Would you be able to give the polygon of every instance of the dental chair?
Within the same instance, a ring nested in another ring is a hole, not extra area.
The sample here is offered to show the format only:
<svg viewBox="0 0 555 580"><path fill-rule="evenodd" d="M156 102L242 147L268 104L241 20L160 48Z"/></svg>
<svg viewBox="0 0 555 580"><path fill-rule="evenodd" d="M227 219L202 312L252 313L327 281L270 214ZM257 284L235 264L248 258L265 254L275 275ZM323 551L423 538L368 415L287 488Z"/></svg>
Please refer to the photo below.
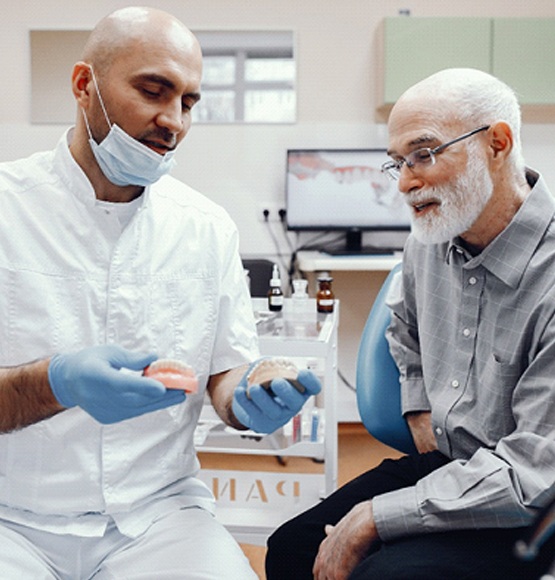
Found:
<svg viewBox="0 0 555 580"><path fill-rule="evenodd" d="M375 300L362 333L358 352L356 374L356 391L359 414L364 425L371 435L381 442L395 449L408 454L417 452L409 428L401 412L401 397L399 377L399 371L390 353L388 343L385 337L385 331L390 322L391 314L385 302L388 292L395 277L401 275L401 263L393 268L384 282Z"/></svg>

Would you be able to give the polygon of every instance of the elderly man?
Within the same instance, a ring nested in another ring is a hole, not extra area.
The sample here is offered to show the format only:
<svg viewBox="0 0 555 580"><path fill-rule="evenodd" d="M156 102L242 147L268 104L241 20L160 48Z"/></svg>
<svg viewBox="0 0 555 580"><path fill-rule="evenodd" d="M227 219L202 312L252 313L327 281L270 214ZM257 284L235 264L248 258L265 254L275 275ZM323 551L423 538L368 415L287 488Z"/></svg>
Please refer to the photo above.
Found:
<svg viewBox="0 0 555 580"><path fill-rule="evenodd" d="M268 578L365 579L431 579L538 578L553 553L553 542L534 563L521 563L512 556L514 545L555 487L555 203L540 175L524 166L520 142L520 110L513 92L503 83L484 72L452 68L435 74L407 90L392 109L389 125L391 159L383 168L396 180L412 211L412 231L404 252L402 282L390 300L393 315L389 333L391 351L401 372L403 410L420 453L385 463L355 479L309 511L284 525L270 538L267 565Z"/></svg>
<svg viewBox="0 0 555 580"><path fill-rule="evenodd" d="M223 421L235 427L270 433L298 412L307 397L320 389L313 374L301 371L302 394L281 378L272 381L272 396L259 385L245 386L249 365L258 355L255 326L239 254L237 230L225 211L195 191L167 175L173 164L173 152L189 130L192 108L199 98L202 64L200 46L189 30L173 16L159 10L129 7L105 17L92 32L81 60L73 68L72 86L78 109L76 126L63 136L56 149L0 166L0 320L0 576L5 579L198 578L247 580L257 578L237 543L215 518L212 492L196 477L199 467L192 439L206 391ZM160 356L182 363L193 365L198 381L198 393L172 390L141 372Z"/></svg>

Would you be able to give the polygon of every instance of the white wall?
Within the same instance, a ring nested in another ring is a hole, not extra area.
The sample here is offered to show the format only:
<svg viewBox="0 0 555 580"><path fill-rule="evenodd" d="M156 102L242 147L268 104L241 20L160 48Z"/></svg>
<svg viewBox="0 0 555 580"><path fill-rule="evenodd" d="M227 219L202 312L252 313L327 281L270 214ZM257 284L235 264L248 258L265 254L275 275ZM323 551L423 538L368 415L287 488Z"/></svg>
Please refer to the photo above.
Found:
<svg viewBox="0 0 555 580"><path fill-rule="evenodd" d="M204 192L229 210L241 230L243 253L272 254L276 249L264 226L257 219L258 201L284 203L284 151L289 147L379 147L387 144L387 132L382 120L374 113L379 72L377 29L384 16L396 16L399 9L409 8L414 16L555 16L555 3L551 0L530 0L526 3L491 0L485 2L476 0L456 1L415 0L408 2L364 0L167 0L151 0L151 5L173 12L193 29L291 29L295 32L298 61L298 121L295 125L219 126L196 125L191 131L180 151L175 175ZM30 68L28 30L33 29L89 29L105 14L130 2L99 0L95 1L24 0L10 5L9 13L0 22L2 49L0 56L0 81L3 87L0 111L0 160L12 159L55 144L63 126L30 126ZM525 153L530 164L544 172L555 190L555 169L551 159L554 151L552 127L535 124L524 127Z"/></svg>
<svg viewBox="0 0 555 580"><path fill-rule="evenodd" d="M274 255L275 246L266 228L256 219L259 202L284 203L284 162L286 148L319 147L381 147L387 145L387 132L383 120L375 112L377 88L380 71L377 32L383 17L397 15L399 9L409 8L414 16L516 16L555 17L555 2L551 0L530 0L523 2L508 0L416 0L398 2L383 0L151 0L149 4L174 13L193 29L290 29L295 32L298 63L298 122L290 126L260 125L194 126L178 153L175 175L226 207L237 223L241 234L241 249L244 254ZM0 160L9 160L55 144L64 126L30 126L30 84L29 29L89 29L106 13L130 3L117 0L66 0L23 0L11 3L1 21L0 83L3 88L0 103ZM338 275L334 284L342 302L339 344L340 369L353 382L358 338L372 299L383 278L360 274ZM555 149L553 124L525 124L523 131L524 152L528 163L542 172L555 192ZM350 411L339 411L340 419L357 417L352 392L343 389L343 399ZM282 249L286 253L288 248L281 235Z"/></svg>

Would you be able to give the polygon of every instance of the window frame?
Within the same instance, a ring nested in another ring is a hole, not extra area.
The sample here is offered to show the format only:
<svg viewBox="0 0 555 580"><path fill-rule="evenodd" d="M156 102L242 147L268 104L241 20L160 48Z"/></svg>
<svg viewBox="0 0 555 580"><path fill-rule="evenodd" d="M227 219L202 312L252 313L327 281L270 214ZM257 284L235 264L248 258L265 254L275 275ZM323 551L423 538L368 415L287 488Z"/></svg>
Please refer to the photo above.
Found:
<svg viewBox="0 0 555 580"><path fill-rule="evenodd" d="M254 124L258 123L283 124L295 123L297 116L297 102L296 93L298 68L296 62L295 38L293 31L193 31L201 44L204 58L232 56L235 60L235 78L233 84L210 83L203 80L200 91L205 94L211 91L232 91L234 95L234 119L229 121L201 119L193 108L193 122L200 124L239 123ZM257 121L246 121L245 97L249 91L279 91L288 90L293 91L295 97L292 118L285 121L268 119ZM284 79L280 81L250 81L246 79L246 66L248 60L259 58L292 59L295 69L292 80Z"/></svg>

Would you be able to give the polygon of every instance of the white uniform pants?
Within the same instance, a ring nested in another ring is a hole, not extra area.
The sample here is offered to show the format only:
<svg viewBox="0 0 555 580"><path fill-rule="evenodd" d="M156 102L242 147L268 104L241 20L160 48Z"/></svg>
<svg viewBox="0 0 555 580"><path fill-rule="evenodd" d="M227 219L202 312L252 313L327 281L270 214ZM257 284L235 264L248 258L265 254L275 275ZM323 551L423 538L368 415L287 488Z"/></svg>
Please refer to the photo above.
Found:
<svg viewBox="0 0 555 580"><path fill-rule="evenodd" d="M178 580L258 580L240 547L223 526L207 511L197 508L189 508L173 512L156 520L144 534L135 539L129 538L121 534L115 525L110 525L102 538L87 538L69 535L58 535L0 521L0 579L5 580Z"/></svg>

